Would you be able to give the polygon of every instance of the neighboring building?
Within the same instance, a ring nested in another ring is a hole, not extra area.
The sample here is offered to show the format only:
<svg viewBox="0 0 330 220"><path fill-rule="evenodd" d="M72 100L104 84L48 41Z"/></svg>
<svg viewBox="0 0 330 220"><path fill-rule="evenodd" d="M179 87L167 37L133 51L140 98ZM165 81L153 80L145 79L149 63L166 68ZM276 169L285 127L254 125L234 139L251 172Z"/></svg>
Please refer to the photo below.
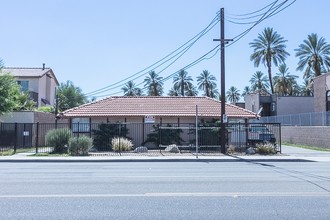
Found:
<svg viewBox="0 0 330 220"><path fill-rule="evenodd" d="M315 99L314 104L314 111L317 112L323 112L330 111L330 73L325 73L327 74L324 74L314 78L314 95Z"/></svg>
<svg viewBox="0 0 330 220"><path fill-rule="evenodd" d="M314 96L288 96L266 95L254 94L250 94L245 96L245 105L246 109L256 113L262 108L260 116L264 117L271 116L285 115L305 113L314 112Z"/></svg>
<svg viewBox="0 0 330 220"><path fill-rule="evenodd" d="M198 118L206 120L219 119L221 114L221 102L207 97L163 97L141 96L137 97L129 96L122 96L118 97L110 97L94 102L90 103L62 112L61 117L70 119L72 123L81 122L89 123L112 122L146 123L145 119L150 120L146 117L152 117L153 123L195 123L196 115L196 107L197 105ZM256 114L252 112L234 105L226 104L226 114L229 121L234 121L255 118Z"/></svg>
<svg viewBox="0 0 330 220"><path fill-rule="evenodd" d="M37 107L48 105L55 105L55 92L56 88L59 84L54 73L51 68L46 68L44 64L42 68L24 68L6 67L2 69L2 72L11 74L16 77L18 83L21 87L21 91L25 91L30 93L30 97L37 103Z"/></svg>

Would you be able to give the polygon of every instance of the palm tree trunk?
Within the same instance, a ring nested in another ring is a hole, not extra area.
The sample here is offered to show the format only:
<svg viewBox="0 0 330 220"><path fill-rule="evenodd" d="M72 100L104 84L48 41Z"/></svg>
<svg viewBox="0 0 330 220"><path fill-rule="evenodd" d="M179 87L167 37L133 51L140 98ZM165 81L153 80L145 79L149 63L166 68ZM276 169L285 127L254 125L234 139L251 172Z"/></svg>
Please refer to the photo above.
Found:
<svg viewBox="0 0 330 220"><path fill-rule="evenodd" d="M267 62L268 73L270 86L271 88L271 94L274 94L273 82L272 81L271 66L271 58L269 58L271 57L267 58L266 62Z"/></svg>

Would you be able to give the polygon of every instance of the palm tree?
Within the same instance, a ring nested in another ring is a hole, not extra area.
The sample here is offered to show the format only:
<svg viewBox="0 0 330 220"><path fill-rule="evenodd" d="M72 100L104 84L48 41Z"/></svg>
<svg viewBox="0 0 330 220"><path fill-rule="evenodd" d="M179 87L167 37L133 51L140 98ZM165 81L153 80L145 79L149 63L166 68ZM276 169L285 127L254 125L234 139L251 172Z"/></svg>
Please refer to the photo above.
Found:
<svg viewBox="0 0 330 220"><path fill-rule="evenodd" d="M305 81L304 81L302 86L300 88L300 94L303 96L313 96L313 81L311 80L305 79Z"/></svg>
<svg viewBox="0 0 330 220"><path fill-rule="evenodd" d="M144 79L145 87L149 88L148 89L148 96L161 96L163 93L163 83L162 81L163 77L161 77L154 71L150 71L148 76Z"/></svg>
<svg viewBox="0 0 330 220"><path fill-rule="evenodd" d="M288 66L287 68L286 64L281 64L279 67L279 73L276 73L276 76L274 76L274 85L275 93L279 95L285 96L288 95L292 95L294 87L297 83L295 79L299 77L295 75L291 75L288 71Z"/></svg>
<svg viewBox="0 0 330 220"><path fill-rule="evenodd" d="M308 35L308 39L303 41L303 44L300 44L298 49L295 49L296 52L295 56L300 58L297 69L301 71L306 67L304 74L304 78L309 78L313 76L315 77L321 75L321 73L326 71L330 66L330 45L326 43L325 39L322 36L319 40L317 34L313 33L314 34Z"/></svg>
<svg viewBox="0 0 330 220"><path fill-rule="evenodd" d="M230 102L235 104L240 98L240 94L238 89L235 87L233 86L232 85L226 93L227 98Z"/></svg>
<svg viewBox="0 0 330 220"><path fill-rule="evenodd" d="M272 62L276 66L284 62L285 58L290 54L285 51L286 45L284 44L287 40L280 36L276 31L274 33L273 29L268 27L264 29L263 33L258 35L258 38L249 44L254 50L253 55L252 53L249 60L254 61L254 65L259 68L259 64L262 63L267 67L268 73L268 77L271 91L273 95L274 91L272 80L272 73L271 68Z"/></svg>
<svg viewBox="0 0 330 220"><path fill-rule="evenodd" d="M192 83L188 82L185 88L185 95L188 96L196 96L198 95L198 91L194 85Z"/></svg>
<svg viewBox="0 0 330 220"><path fill-rule="evenodd" d="M180 92L179 88L178 88L175 86L174 86L169 90L168 95L171 96L179 96Z"/></svg>
<svg viewBox="0 0 330 220"><path fill-rule="evenodd" d="M269 87L268 80L266 76L260 71L256 71L258 72L255 72L250 80L251 86L252 91L257 92L260 94L266 92Z"/></svg>
<svg viewBox="0 0 330 220"><path fill-rule="evenodd" d="M187 72L182 69L182 70L177 73L173 78L173 82L175 87L177 87L181 92L181 96L184 96L185 94L185 89L187 86L192 80L191 76L188 76L188 72Z"/></svg>
<svg viewBox="0 0 330 220"><path fill-rule="evenodd" d="M142 95L142 91L141 89L136 87L135 83L133 81L129 81L124 85L125 86L121 88L124 93L124 96L140 96Z"/></svg>
<svg viewBox="0 0 330 220"><path fill-rule="evenodd" d="M205 96L215 98L210 94L214 93L212 94L216 93L211 90L216 88L216 82L215 84L216 79L209 71L205 70L203 70L203 71L197 78L198 85L197 83L197 85L199 90L203 90Z"/></svg>
<svg viewBox="0 0 330 220"><path fill-rule="evenodd" d="M244 96L251 94L251 88L249 86L245 86L241 95L242 97L246 97Z"/></svg>
<svg viewBox="0 0 330 220"><path fill-rule="evenodd" d="M216 89L216 84L211 84L208 91L209 95L208 97L216 99L219 98L220 101L220 94L217 88Z"/></svg>

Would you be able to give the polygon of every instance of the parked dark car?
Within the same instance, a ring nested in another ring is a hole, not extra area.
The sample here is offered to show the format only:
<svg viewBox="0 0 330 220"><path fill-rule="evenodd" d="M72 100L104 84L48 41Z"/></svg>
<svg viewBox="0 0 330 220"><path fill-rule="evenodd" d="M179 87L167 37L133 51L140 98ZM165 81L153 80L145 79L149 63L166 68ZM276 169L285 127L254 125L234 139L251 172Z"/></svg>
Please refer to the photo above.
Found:
<svg viewBox="0 0 330 220"><path fill-rule="evenodd" d="M260 143L270 142L271 143L275 143L276 141L275 135L264 125L250 125L248 129L248 145L254 145Z"/></svg>

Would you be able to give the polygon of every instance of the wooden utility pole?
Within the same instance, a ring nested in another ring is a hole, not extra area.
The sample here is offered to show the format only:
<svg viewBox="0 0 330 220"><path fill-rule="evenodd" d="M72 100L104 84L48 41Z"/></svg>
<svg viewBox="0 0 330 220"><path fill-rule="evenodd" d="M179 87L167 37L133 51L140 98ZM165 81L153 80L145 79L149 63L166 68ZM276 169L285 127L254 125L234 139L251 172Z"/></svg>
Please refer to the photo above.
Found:
<svg viewBox="0 0 330 220"><path fill-rule="evenodd" d="M221 54L220 58L221 68L220 76L221 80L221 124L220 137L221 149L221 153L226 153L225 144L226 143L225 138L226 131L225 127L225 123L227 123L227 118L225 110L225 44L229 42L227 41L232 41L232 39L225 39L224 35L224 8L220 8L220 39L214 39L214 41L220 41L220 46Z"/></svg>

